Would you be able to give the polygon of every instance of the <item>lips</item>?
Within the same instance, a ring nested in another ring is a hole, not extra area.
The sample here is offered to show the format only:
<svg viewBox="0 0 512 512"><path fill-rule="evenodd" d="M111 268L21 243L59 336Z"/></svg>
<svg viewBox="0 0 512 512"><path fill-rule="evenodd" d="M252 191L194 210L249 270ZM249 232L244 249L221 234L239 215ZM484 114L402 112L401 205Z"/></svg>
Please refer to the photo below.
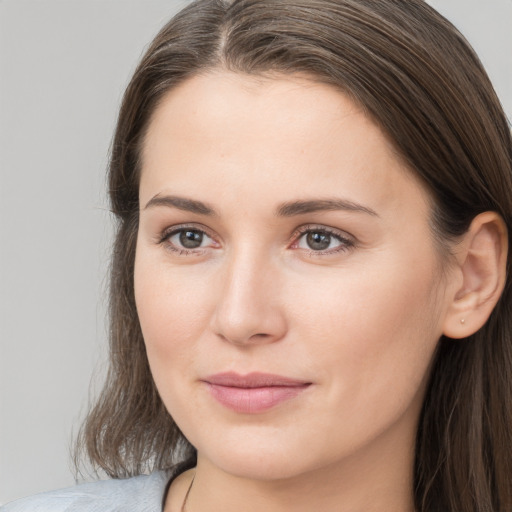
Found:
<svg viewBox="0 0 512 512"><path fill-rule="evenodd" d="M312 383L277 375L257 372L244 375L240 375L233 372L228 372L209 376L202 380L207 386L212 396L224 406L236 412L246 414L252 414L266 411L297 396L307 389Z"/></svg>

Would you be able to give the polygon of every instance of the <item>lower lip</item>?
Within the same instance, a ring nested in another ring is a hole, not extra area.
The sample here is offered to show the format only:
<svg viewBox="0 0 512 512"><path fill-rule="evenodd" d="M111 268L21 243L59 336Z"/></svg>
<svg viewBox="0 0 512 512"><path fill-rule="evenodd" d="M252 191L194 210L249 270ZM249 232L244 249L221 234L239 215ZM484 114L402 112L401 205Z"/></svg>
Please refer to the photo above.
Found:
<svg viewBox="0 0 512 512"><path fill-rule="evenodd" d="M275 386L252 388L241 388L207 383L210 392L216 400L226 407L238 413L253 414L266 411L276 406L297 396L310 386L308 384L293 386Z"/></svg>

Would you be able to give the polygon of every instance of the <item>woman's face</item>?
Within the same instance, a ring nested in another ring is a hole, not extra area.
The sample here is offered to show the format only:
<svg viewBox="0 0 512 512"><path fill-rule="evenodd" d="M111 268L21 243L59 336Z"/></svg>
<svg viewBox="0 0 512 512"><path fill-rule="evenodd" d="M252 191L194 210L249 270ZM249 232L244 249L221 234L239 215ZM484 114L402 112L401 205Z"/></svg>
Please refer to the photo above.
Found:
<svg viewBox="0 0 512 512"><path fill-rule="evenodd" d="M206 462L229 473L254 478L285 478L330 465L381 457L389 465L397 457L411 462L416 428L427 376L449 301L449 276L441 279L441 262L430 231L428 194L396 156L386 138L353 102L334 88L289 75L266 79L218 71L192 78L171 91L156 110L145 141L140 188L140 218L135 267L135 295L150 366L163 401L180 428Z"/></svg>

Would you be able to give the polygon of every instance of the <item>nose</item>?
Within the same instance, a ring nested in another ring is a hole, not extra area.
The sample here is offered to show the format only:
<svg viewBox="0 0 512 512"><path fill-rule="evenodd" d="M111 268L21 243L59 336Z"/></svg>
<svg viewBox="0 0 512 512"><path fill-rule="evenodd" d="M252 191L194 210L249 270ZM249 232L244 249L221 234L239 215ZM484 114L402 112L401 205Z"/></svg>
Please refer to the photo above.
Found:
<svg viewBox="0 0 512 512"><path fill-rule="evenodd" d="M218 300L212 319L212 331L223 340L236 345L244 346L271 343L282 339L286 333L287 327L283 306L280 302L280 281L279 270L269 262L269 257L247 254L233 254L230 261L227 261L222 273L219 277L222 281L219 291Z"/></svg>

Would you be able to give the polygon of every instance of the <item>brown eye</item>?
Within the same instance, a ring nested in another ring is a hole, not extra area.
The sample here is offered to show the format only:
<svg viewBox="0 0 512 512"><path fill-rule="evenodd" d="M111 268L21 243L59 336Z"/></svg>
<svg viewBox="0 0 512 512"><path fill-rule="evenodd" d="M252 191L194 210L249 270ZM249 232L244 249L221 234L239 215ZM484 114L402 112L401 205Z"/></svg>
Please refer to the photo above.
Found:
<svg viewBox="0 0 512 512"><path fill-rule="evenodd" d="M165 244L168 249L184 253L191 252L195 252L199 249L203 250L212 247L216 247L216 242L207 234L203 230L185 227L177 228L163 235L161 242Z"/></svg>
<svg viewBox="0 0 512 512"><path fill-rule="evenodd" d="M204 235L202 232L195 230L183 230L179 232L179 241L182 246L187 249L195 249L200 247L203 241Z"/></svg>
<svg viewBox="0 0 512 512"><path fill-rule="evenodd" d="M312 231L306 234L306 242L309 248L316 251L320 251L328 249L331 243L331 235L327 233L323 232L316 231Z"/></svg>
<svg viewBox="0 0 512 512"><path fill-rule="evenodd" d="M316 252L320 254L332 254L352 248L354 246L354 242L349 238L335 232L327 228L307 228L302 231L302 233L294 244L294 248L302 249L314 253Z"/></svg>

